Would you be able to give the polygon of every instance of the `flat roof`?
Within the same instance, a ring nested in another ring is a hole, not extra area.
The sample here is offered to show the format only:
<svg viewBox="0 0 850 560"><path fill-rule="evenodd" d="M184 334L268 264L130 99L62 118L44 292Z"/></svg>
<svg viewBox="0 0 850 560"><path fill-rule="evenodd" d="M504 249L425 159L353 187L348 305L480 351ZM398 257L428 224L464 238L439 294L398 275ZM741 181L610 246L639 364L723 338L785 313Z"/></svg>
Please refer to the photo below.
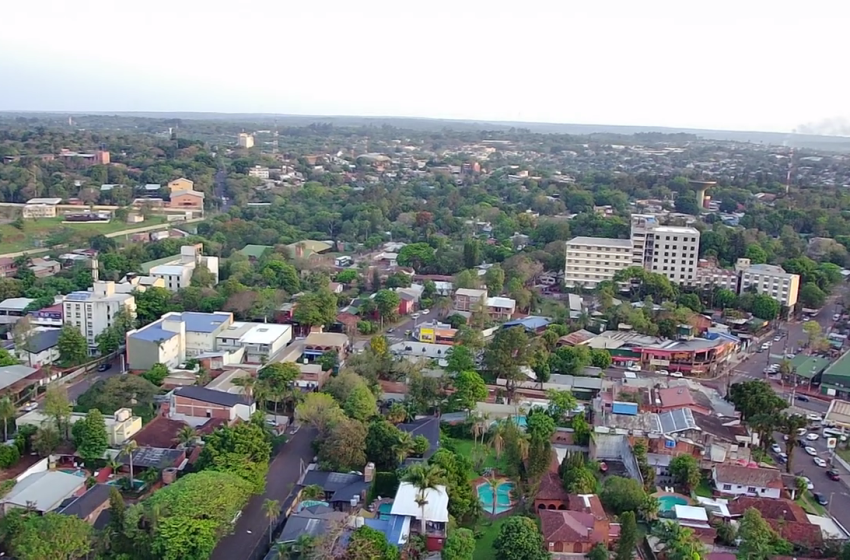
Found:
<svg viewBox="0 0 850 560"><path fill-rule="evenodd" d="M567 241L567 245L591 245L624 248L630 248L633 246L631 239L606 238L604 237L578 236Z"/></svg>
<svg viewBox="0 0 850 560"><path fill-rule="evenodd" d="M149 274L157 275L162 275L179 276L183 274L186 269L186 265L175 265L170 264L166 265L161 265L155 266L150 269Z"/></svg>
<svg viewBox="0 0 850 560"><path fill-rule="evenodd" d="M491 297L487 299L486 304L488 307L511 308L516 308L516 301L510 298L504 297Z"/></svg>
<svg viewBox="0 0 850 560"><path fill-rule="evenodd" d="M232 314L223 312L210 313L188 312L176 314L180 316L174 318L183 321L186 325L186 332L211 333L218 329L222 324L232 319Z"/></svg>
<svg viewBox="0 0 850 560"><path fill-rule="evenodd" d="M697 229L692 227L672 226L659 226L654 228L655 233L665 233L688 234L693 234L698 235L701 233Z"/></svg>
<svg viewBox="0 0 850 560"><path fill-rule="evenodd" d="M348 335L337 333L314 333L309 334L304 341L304 345L329 346L343 346L348 344Z"/></svg>
<svg viewBox="0 0 850 560"><path fill-rule="evenodd" d="M28 205L57 205L61 203L62 199L57 197L56 198L50 197L52 198L34 198L30 199L25 203Z"/></svg>
<svg viewBox="0 0 850 560"><path fill-rule="evenodd" d="M241 343L250 344L271 344L291 330L290 325L273 323L260 323L234 322L229 327L218 334L216 338L230 338L239 339Z"/></svg>
<svg viewBox="0 0 850 560"><path fill-rule="evenodd" d="M144 341L151 342L165 341L169 340L173 337L178 335L178 333L171 331L164 330L158 323L153 323L147 327L129 334L131 338Z"/></svg>
<svg viewBox="0 0 850 560"><path fill-rule="evenodd" d="M35 300L30 298L20 297L15 298L10 298L3 300L0 304L0 309L9 310L23 311L27 306Z"/></svg>
<svg viewBox="0 0 850 560"><path fill-rule="evenodd" d="M422 519L422 508L416 503L420 491L410 483L403 482L399 487L392 505L391 515L398 515ZM437 484L436 488L427 489L424 494L426 502L424 512L426 521L448 523L448 497L445 486Z"/></svg>
<svg viewBox="0 0 850 560"><path fill-rule="evenodd" d="M4 389L11 386L17 382L24 379L38 371L39 370L21 365L0 366L0 389Z"/></svg>
<svg viewBox="0 0 850 560"><path fill-rule="evenodd" d="M455 295L461 295L469 297L484 297L487 292L486 290L476 289L469 289L461 288L456 290Z"/></svg>

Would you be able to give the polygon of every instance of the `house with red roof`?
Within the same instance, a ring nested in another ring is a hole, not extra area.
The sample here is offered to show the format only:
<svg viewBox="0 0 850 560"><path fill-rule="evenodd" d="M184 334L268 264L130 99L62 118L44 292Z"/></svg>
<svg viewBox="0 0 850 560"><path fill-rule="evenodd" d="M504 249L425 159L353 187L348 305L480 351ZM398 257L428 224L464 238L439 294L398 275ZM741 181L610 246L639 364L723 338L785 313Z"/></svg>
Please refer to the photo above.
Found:
<svg viewBox="0 0 850 560"><path fill-rule="evenodd" d="M597 495L569 495L567 510L538 509L541 531L545 545L550 552L559 553L574 553L587 554L597 543L601 543L607 547L618 540L620 532L620 525L609 521Z"/></svg>

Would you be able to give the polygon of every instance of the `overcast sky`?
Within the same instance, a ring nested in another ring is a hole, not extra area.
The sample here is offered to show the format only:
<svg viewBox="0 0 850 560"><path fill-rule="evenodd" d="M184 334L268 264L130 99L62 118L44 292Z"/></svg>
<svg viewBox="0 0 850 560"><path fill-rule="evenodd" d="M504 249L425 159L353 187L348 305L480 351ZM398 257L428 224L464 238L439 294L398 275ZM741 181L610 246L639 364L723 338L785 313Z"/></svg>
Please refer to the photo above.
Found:
<svg viewBox="0 0 850 560"><path fill-rule="evenodd" d="M805 124L850 117L847 31L850 26L850 1L724 0L707 1L626 0L488 0L312 0L168 0L120 1L88 0L28 0L4 2L0 35L0 110L105 111L195 111L428 117L788 131Z"/></svg>

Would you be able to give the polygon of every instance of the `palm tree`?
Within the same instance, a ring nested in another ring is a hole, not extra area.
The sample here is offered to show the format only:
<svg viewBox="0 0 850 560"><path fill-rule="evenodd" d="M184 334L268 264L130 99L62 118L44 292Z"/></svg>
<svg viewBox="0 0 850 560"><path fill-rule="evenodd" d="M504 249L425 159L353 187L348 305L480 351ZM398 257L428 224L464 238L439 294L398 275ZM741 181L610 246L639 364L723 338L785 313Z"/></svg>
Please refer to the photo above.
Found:
<svg viewBox="0 0 850 560"><path fill-rule="evenodd" d="M401 431L398 435L398 438L396 442L393 446L393 452L399 465L401 465L404 461L412 452L414 448L414 444L413 437L410 433Z"/></svg>
<svg viewBox="0 0 850 560"><path fill-rule="evenodd" d="M316 538L307 534L301 534L294 542L278 543L275 548L278 560L303 560L307 557L316 544Z"/></svg>
<svg viewBox="0 0 850 560"><path fill-rule="evenodd" d="M490 443L496 455L496 459L500 458L503 451L505 442L504 438L506 425L504 419L494 424L490 431Z"/></svg>
<svg viewBox="0 0 850 560"><path fill-rule="evenodd" d="M133 455L134 451L138 449L138 445L134 440L130 440L123 445L119 455L126 455L129 459L130 478L131 486L132 488L134 474L133 469Z"/></svg>
<svg viewBox="0 0 850 560"><path fill-rule="evenodd" d="M804 416L796 414L787 414L779 417L776 426L779 432L787 436L786 447L787 458L786 467L786 472L790 474L794 451L799 444L797 437L797 431L807 426L808 422Z"/></svg>
<svg viewBox="0 0 850 560"><path fill-rule="evenodd" d="M301 501L310 500L324 500L325 496L325 492L323 488L319 485L313 485L306 486L301 490L300 497Z"/></svg>
<svg viewBox="0 0 850 560"><path fill-rule="evenodd" d="M771 436L777 425L777 417L773 414L765 413L761 413L755 415L747 421L748 423L753 430L758 434L761 448L766 449L769 440L772 440Z"/></svg>
<svg viewBox="0 0 850 560"><path fill-rule="evenodd" d="M182 427L174 439L178 442L176 443L186 446L190 444L195 441L197 437L197 431L189 425Z"/></svg>
<svg viewBox="0 0 850 560"><path fill-rule="evenodd" d="M426 535L426 520L425 507L428 503L427 498L427 492L430 490L436 490L438 485L445 484L446 474L442 468L436 465L431 465L417 464L410 467L405 474L402 480L414 486L417 490L416 504L421 508L420 531L422 535Z"/></svg>
<svg viewBox="0 0 850 560"><path fill-rule="evenodd" d="M493 476L490 476L487 480L489 486L492 492L492 509L491 513L495 518L496 512L498 492L498 488L501 482L501 481Z"/></svg>
<svg viewBox="0 0 850 560"><path fill-rule="evenodd" d="M280 512L280 502L276 500L266 499L262 505L263 512L269 523L269 544L271 545L273 538L273 523L279 518Z"/></svg>
<svg viewBox="0 0 850 560"><path fill-rule="evenodd" d="M655 526L653 533L658 537L662 544L668 560L692 560L696 558L703 558L705 555L705 548L697 537L696 538L692 530L675 523L668 521L663 521Z"/></svg>
<svg viewBox="0 0 850 560"><path fill-rule="evenodd" d="M7 429L8 425L8 419L13 418L16 412L16 409L9 397L3 397L0 401L0 418L2 416L4 432L4 441L8 441L8 433Z"/></svg>

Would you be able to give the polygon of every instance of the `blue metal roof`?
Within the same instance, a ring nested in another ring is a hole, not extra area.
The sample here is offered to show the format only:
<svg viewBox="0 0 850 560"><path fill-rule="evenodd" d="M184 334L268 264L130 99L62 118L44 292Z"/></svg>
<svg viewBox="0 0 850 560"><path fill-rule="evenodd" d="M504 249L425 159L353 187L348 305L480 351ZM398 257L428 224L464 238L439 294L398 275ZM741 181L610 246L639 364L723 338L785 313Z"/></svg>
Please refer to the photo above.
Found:
<svg viewBox="0 0 850 560"><path fill-rule="evenodd" d="M186 331L204 333L211 333L220 327L220 325L230 319L231 315L228 313L212 313L182 312L181 317L186 326Z"/></svg>
<svg viewBox="0 0 850 560"><path fill-rule="evenodd" d="M364 519L364 524L383 533L387 538L388 543L397 547L401 546L403 537L407 535L404 534L405 522L405 517L397 515L390 515L388 519L372 519L368 518Z"/></svg>
<svg viewBox="0 0 850 560"><path fill-rule="evenodd" d="M638 404L634 403L626 402L619 402L615 401L612 405L612 413L622 415L636 416L638 413Z"/></svg>
<svg viewBox="0 0 850 560"><path fill-rule="evenodd" d="M151 326L131 334L130 337L139 340L151 342L170 340L172 337L177 336L177 333L170 331L166 331L156 324L152 324Z"/></svg>
<svg viewBox="0 0 850 560"><path fill-rule="evenodd" d="M524 318L510 321L503 324L503 328L509 328L517 326L522 326L525 328L534 330L548 326L551 322L551 320L545 317L533 316L529 316Z"/></svg>

